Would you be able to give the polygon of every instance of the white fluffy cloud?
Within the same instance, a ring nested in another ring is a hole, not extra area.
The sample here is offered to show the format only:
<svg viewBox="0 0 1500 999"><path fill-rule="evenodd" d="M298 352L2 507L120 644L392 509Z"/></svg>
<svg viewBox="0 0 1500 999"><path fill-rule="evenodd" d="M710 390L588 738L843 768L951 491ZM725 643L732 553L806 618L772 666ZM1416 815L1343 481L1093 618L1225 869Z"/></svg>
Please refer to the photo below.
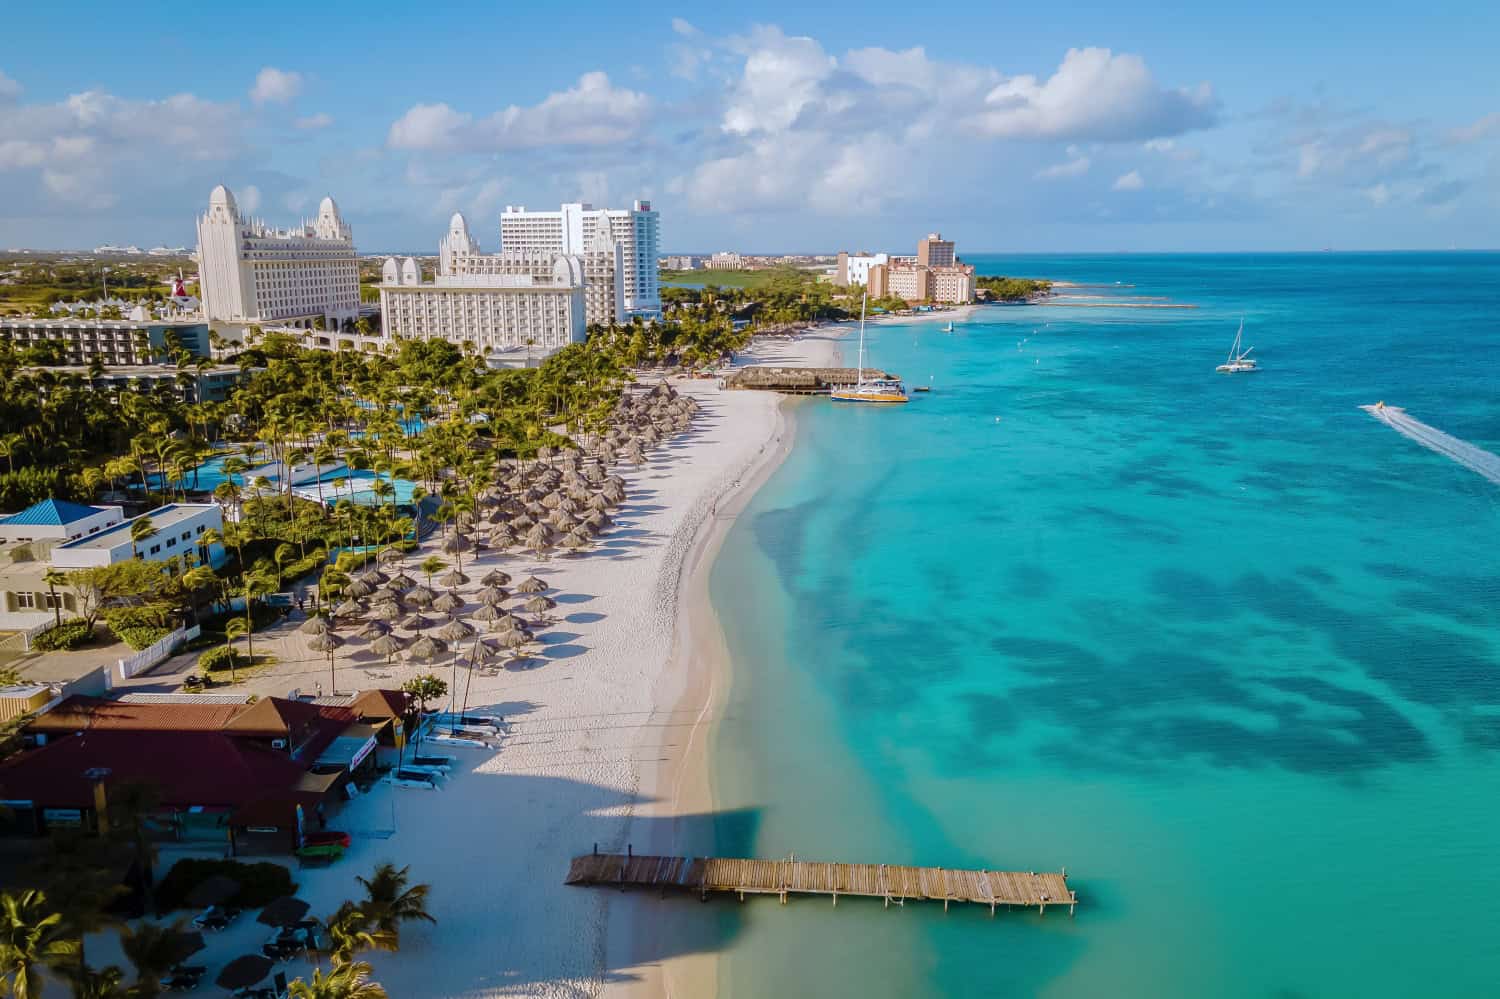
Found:
<svg viewBox="0 0 1500 999"><path fill-rule="evenodd" d="M294 121L294 127L300 130L320 130L331 126L334 120L330 114L319 112L310 115L299 117Z"/></svg>
<svg viewBox="0 0 1500 999"><path fill-rule="evenodd" d="M303 86L303 77L299 72L282 70L275 67L266 66L260 70L249 92L250 99L257 105L287 103L300 94Z"/></svg>
<svg viewBox="0 0 1500 999"><path fill-rule="evenodd" d="M1116 178L1111 186L1111 190L1119 192L1130 192L1142 190L1145 185L1143 179L1138 170L1132 170Z"/></svg>
<svg viewBox="0 0 1500 999"><path fill-rule="evenodd" d="M807 37L788 37L775 27L758 28L750 39L736 43L744 57L743 71L729 98L722 122L723 131L738 135L781 132L792 126L805 108L823 95L821 85L833 72L837 64L814 39Z"/></svg>
<svg viewBox="0 0 1500 999"><path fill-rule="evenodd" d="M1075 154L1069 160L1041 169L1034 175L1036 179L1049 180L1080 177L1086 174L1090 168L1091 162L1089 157Z"/></svg>
<svg viewBox="0 0 1500 999"><path fill-rule="evenodd" d="M554 93L530 108L513 105L480 119L442 103L414 105L390 126L386 143L394 149L477 151L535 148L546 146L601 146L628 140L638 133L647 120L651 102L644 94L612 85L604 72L585 73L574 87Z"/></svg>
<svg viewBox="0 0 1500 999"><path fill-rule="evenodd" d="M243 153L243 121L238 105L206 101L187 93L156 100L125 99L103 91L92 90L74 94L59 102L35 104L0 102L0 202L17 203L35 195L77 209L107 209L132 191L191 173L199 165L230 159Z"/></svg>
<svg viewBox="0 0 1500 999"><path fill-rule="evenodd" d="M1115 53L1103 48L1069 49L1057 71L1043 83L1030 74L1008 78L992 89L985 99L985 108L973 122L982 133L999 138L1082 139L1100 141L1129 141L1171 135L1214 124L1218 104L1207 82L1192 88L1167 89L1159 85L1140 56Z"/></svg>
<svg viewBox="0 0 1500 999"><path fill-rule="evenodd" d="M1476 142L1492 135L1500 135L1500 112L1493 112L1483 116L1467 125L1452 129L1449 134L1450 140L1460 144ZM3 94L3 80L0 80L0 94Z"/></svg>

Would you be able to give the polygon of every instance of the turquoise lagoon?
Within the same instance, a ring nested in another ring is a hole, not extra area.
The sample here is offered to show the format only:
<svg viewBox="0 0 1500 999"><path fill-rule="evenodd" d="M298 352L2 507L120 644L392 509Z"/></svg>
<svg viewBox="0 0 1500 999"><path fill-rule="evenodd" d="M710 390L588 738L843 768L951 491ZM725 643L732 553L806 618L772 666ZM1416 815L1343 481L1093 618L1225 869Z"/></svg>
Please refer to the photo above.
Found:
<svg viewBox="0 0 1500 999"><path fill-rule="evenodd" d="M709 581L735 664L731 695L712 750L718 841L683 845L728 854L1067 871L1081 900L1077 918L915 904L889 911L872 902L721 903L723 996L1376 997L1500 994L1500 486L1397 434L1356 407L1381 400L1492 452L1500 441L1500 254L1304 255L973 258L981 271L1091 283L1106 308L987 307L946 335L931 321L871 329L871 361L935 390L900 409L797 403L797 446L733 528ZM1215 375L1242 316L1264 370L1248 377ZM1165 296L1191 310L1122 309L1123 296Z"/></svg>

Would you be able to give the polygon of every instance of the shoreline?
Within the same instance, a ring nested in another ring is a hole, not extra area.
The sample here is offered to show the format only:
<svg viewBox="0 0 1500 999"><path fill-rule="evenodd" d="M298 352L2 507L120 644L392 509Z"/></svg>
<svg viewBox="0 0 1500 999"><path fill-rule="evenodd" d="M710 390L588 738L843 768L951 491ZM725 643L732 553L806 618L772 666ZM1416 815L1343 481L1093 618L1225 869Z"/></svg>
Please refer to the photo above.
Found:
<svg viewBox="0 0 1500 999"><path fill-rule="evenodd" d="M790 454L796 438L796 410L809 401L766 393L765 400L773 409L773 426L760 447L736 476L710 498L707 516L689 526L691 542L672 582L675 595L675 622L671 651L652 698L665 717L693 720L678 752L643 771L639 792L645 803L636 818L659 812L665 821L648 825L638 839L634 820L629 835L637 853L672 855L688 852L682 838L705 835L709 830L687 827L698 819L713 815L717 807L712 778L712 743L733 679L733 664L708 585L723 544L740 514ZM717 991L718 955L714 948L658 958L670 949L663 935L680 928L655 898L620 896L612 898L605 930L606 966L630 973L608 983L603 994L624 999L644 999L649 996L677 996L710 999ZM843 332L838 326L812 329L793 342L803 366L836 365L841 353L836 340ZM751 350L740 363L765 363L768 359Z"/></svg>

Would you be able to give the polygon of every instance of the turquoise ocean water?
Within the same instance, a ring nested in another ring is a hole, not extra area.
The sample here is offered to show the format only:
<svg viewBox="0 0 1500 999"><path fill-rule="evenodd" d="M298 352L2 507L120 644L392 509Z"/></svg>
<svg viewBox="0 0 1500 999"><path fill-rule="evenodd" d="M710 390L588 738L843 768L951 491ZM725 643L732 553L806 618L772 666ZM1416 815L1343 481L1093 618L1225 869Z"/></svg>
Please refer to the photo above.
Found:
<svg viewBox="0 0 1500 999"><path fill-rule="evenodd" d="M1076 918L912 904L890 912L871 902L718 903L725 932L720 986L725 996L1379 997L1500 995L1500 486L1396 433L1356 407L1381 400L1469 442L1500 451L1500 254L973 257L981 270L1097 284L1079 295L1163 296L1196 309L987 307L946 336L934 322L871 329L871 361L935 390L896 410L800 402L796 449L735 526L710 577L735 666L727 717L712 746L719 850L725 854L1067 871L1082 901ZM1248 377L1215 375L1242 316L1264 370Z"/></svg>

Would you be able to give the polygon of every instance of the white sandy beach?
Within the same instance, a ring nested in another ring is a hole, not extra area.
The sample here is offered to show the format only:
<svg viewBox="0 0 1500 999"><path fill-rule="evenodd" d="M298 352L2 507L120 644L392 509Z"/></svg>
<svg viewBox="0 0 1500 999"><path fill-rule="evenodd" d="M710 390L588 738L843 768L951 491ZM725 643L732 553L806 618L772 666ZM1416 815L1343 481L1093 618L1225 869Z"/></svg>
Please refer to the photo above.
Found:
<svg viewBox="0 0 1500 999"><path fill-rule="evenodd" d="M706 570L737 510L791 446L781 398L771 393L720 391L712 380L674 382L704 405L691 430L654 448L645 467L622 466L629 494L601 548L583 556L482 555L463 559L471 600L485 571L496 565L519 580L534 572L554 586L556 623L541 633L542 655L531 666L472 676L468 707L504 715L511 724L499 750L444 749L461 758L463 769L439 792L378 787L370 796L348 804L333 824L354 834L354 845L340 864L297 872L303 895L320 915L360 892L354 878L384 860L410 865L413 879L432 884L430 908L440 923L406 930L401 954L370 954L377 977L395 997L712 994L714 976L711 948L655 929L651 899L562 884L571 858L590 849L674 853L685 838L701 837L711 804L705 751L725 668L718 626L707 603ZM291 623L256 644L282 659L275 675L255 682L262 694L327 683L327 663L312 657ZM419 673L435 671L452 681L451 667L360 665L362 640L352 639L339 653L341 690L396 685ZM824 331L797 340L761 342L740 363L835 364L839 331ZM254 926L237 926L215 938L211 961L227 960L230 935L246 935L245 947L258 945Z"/></svg>

